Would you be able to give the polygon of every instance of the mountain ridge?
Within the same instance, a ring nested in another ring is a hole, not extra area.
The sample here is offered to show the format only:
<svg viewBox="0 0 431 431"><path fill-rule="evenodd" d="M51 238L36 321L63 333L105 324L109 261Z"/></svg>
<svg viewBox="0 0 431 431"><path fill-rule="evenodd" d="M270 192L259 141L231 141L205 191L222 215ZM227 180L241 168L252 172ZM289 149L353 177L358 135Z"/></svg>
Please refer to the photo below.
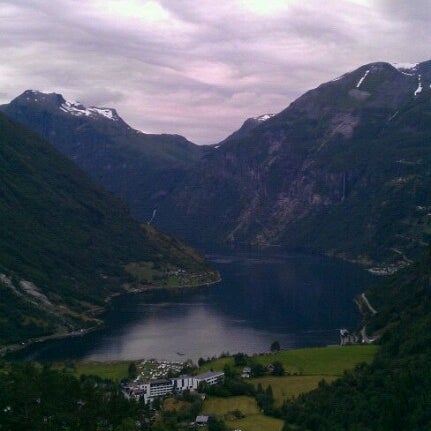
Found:
<svg viewBox="0 0 431 431"><path fill-rule="evenodd" d="M81 129L75 126L63 130L63 123L53 124L58 116L47 115L47 120L38 119L33 126L44 133L64 153L76 161L99 182L127 201L135 215L181 237L200 245L240 247L244 246L263 247L274 246L331 255L389 272L407 264L415 258L430 238L428 211L431 206L427 192L429 180L426 166L430 156L426 141L430 132L427 121L431 78L431 61L414 64L369 63L306 92L278 114L248 119L238 130L216 145L205 148L194 146L170 158L161 144L162 135L158 135L144 162L138 162L139 147L145 144L128 134L120 143L115 137L119 129L105 130L95 138L91 133L81 141ZM12 103L2 108L16 119L32 126L33 109L23 115ZM89 121L86 116L81 115L73 121ZM178 142L171 143L170 149L175 153ZM100 146L107 149L101 156Z"/></svg>
<svg viewBox="0 0 431 431"><path fill-rule="evenodd" d="M127 202L134 216L142 220L149 220L160 201L174 186L187 169L204 155L208 149L195 145L180 135L160 134L162 135L147 134L132 128L123 120L113 108L87 107L78 102L68 102L62 95L55 93L48 94L28 89L8 104L0 106L0 110L6 113L9 117L38 132L62 153L71 159L97 182Z"/></svg>
<svg viewBox="0 0 431 431"><path fill-rule="evenodd" d="M385 62L369 63L306 92L282 111L258 126L239 139L229 140L218 147L217 152L204 158L163 203L159 217L160 226L196 243L203 239L224 244L264 246L273 245L296 249L305 249L338 256L370 266L383 264L390 268L401 266L416 255L416 247L429 241L428 222L420 215L411 214L419 207L429 207L429 195L407 192L413 177L425 190L429 182L425 162L430 157L429 148L423 145L424 135L428 136L429 128L425 120L429 108L431 65L430 61L417 64L408 74ZM399 212L395 205L399 200L396 181L407 181L401 193L406 200ZM381 207L386 188L392 189L387 209ZM382 237L386 222L395 223L386 239ZM425 223L426 230L416 226L404 227L407 219L407 224ZM406 242L394 239L398 233L409 238ZM346 230L348 238L343 238L339 226ZM361 218L349 224L348 216ZM421 167L412 178L416 164ZM372 184L375 190L372 197L369 192ZM206 220L212 220L213 226L207 226ZM364 208L371 205L371 213ZM407 218L396 220L397 215Z"/></svg>

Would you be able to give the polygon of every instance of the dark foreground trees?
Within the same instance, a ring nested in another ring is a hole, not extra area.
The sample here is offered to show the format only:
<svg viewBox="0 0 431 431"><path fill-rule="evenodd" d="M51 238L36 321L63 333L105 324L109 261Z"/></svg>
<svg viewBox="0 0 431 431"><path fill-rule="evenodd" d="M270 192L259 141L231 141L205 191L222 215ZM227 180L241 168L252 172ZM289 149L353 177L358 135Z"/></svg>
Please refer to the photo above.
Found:
<svg viewBox="0 0 431 431"><path fill-rule="evenodd" d="M431 430L431 254L417 264L384 281L371 290L367 295L379 312L368 321L367 330L384 330L385 334L381 340L381 348L374 362L370 365L361 364L332 384L322 382L316 390L282 406L282 415L286 421L285 430L334 431L348 430L357 431L414 431Z"/></svg>
<svg viewBox="0 0 431 431"><path fill-rule="evenodd" d="M95 377L83 377L79 379L67 372L53 369L47 366L41 366L28 363L0 363L0 430L5 431L13 431L17 430L30 431L55 430L82 431L135 430L139 429L140 409L136 402L126 400L121 393L115 383Z"/></svg>

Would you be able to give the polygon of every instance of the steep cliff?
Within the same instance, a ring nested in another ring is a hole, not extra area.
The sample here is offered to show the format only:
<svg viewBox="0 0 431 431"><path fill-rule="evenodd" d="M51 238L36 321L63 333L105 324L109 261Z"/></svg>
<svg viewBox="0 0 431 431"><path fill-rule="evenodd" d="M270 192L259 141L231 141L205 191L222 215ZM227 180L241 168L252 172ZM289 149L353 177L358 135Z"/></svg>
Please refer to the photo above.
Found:
<svg viewBox="0 0 431 431"><path fill-rule="evenodd" d="M229 139L201 161L196 169L189 173L162 205L159 212L159 224L174 233L199 243L210 242L219 244L273 246L312 250L360 261L369 266L384 262L398 266L408 263L428 241L431 231L429 221L431 206L430 186L431 136L431 61L400 69L388 63L368 64L306 93L281 112L236 139Z"/></svg>

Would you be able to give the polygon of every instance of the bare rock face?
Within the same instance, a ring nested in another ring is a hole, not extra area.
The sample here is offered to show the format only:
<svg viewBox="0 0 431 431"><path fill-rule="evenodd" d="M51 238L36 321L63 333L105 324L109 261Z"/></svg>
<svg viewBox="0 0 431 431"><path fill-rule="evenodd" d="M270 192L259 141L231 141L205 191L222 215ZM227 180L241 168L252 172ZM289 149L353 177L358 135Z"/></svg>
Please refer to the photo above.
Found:
<svg viewBox="0 0 431 431"><path fill-rule="evenodd" d="M233 135L218 145L217 151L207 156L184 179L167 198L159 212L159 221L163 228L197 243L270 246L274 245L298 249L309 249L371 264L400 258L391 249L401 249L406 257L429 239L428 221L416 212L415 207L431 207L430 178L426 163L431 161L431 147L423 141L431 136L430 122L426 120L431 112L431 63L425 62L408 69L400 70L388 63L369 64L306 93L280 113L245 131ZM401 182L397 179L409 177L409 181Z"/></svg>

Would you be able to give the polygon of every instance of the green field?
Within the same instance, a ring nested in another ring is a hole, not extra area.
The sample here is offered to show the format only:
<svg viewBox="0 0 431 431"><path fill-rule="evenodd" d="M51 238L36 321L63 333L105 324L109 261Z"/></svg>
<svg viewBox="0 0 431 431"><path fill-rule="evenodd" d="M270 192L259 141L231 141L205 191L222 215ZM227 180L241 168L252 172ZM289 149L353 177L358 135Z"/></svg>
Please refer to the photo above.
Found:
<svg viewBox="0 0 431 431"><path fill-rule="evenodd" d="M262 355L256 355L252 359L264 365L268 365L276 361L281 361L288 375L280 377L267 375L263 377L249 379L256 386L260 383L265 390L271 384L276 405L280 406L284 400L295 397L316 388L322 379L331 382L343 374L345 370L354 368L356 364L363 362L371 363L377 350L377 346L358 345L356 346L334 346L328 347L285 350L277 353ZM283 427L283 421L263 415L259 410L255 400L250 397L213 398L206 399L204 406L204 413L213 414L223 417L230 429L239 429L243 431L281 431ZM235 365L232 356L218 359L201 367L199 371L216 370L221 370L227 365ZM245 417L241 419L237 419L231 414L235 410L239 410ZM243 367L237 367L239 372Z"/></svg>
<svg viewBox="0 0 431 431"><path fill-rule="evenodd" d="M240 429L243 431L281 431L283 425L283 421L262 415L260 412L255 399L251 397L240 396L226 398L210 397L205 401L203 409L203 414L213 414L224 418L227 426L231 429ZM234 410L239 410L245 417L237 420L232 413Z"/></svg>
<svg viewBox="0 0 431 431"><path fill-rule="evenodd" d="M265 390L271 384L276 405L279 406L286 400L317 388L319 382L323 379L329 383L336 379L338 376L318 375L312 375L310 376L286 376L282 377L268 376L252 379L250 379L250 382L256 385L260 383Z"/></svg>
<svg viewBox="0 0 431 431"><path fill-rule="evenodd" d="M119 381L128 375L128 367L131 361L124 361L102 362L91 361L87 362L74 362L72 368L73 372L76 376L87 375L95 375L106 379L110 379L115 381ZM66 364L54 364L54 368L64 368Z"/></svg>
<svg viewBox="0 0 431 431"><path fill-rule="evenodd" d="M281 420L260 414L258 415L252 415L242 419L229 422L226 424L233 429L238 429L242 431L281 431L283 428L285 422Z"/></svg>
<svg viewBox="0 0 431 431"><path fill-rule="evenodd" d="M361 362L365 362L370 363L374 357L378 347L371 345L355 345L351 346L334 346L318 348L295 349L285 350L271 354L253 356L253 359L262 364L267 365L279 360L283 365L286 371L291 374L298 373L302 375L331 376L338 376L342 375L344 370L354 368L355 365ZM201 367L202 372L212 369L221 371L226 364L235 365L232 357L218 359Z"/></svg>
<svg viewBox="0 0 431 431"><path fill-rule="evenodd" d="M354 346L295 349L283 351L273 354L254 356L257 361L265 365L278 361L282 362L287 372L291 374L300 372L300 376L289 376L281 379L288 379L288 388L284 390L288 397L314 388L323 377L328 381L342 374L344 370L351 369L360 362L371 362L377 350L376 346L366 346ZM104 378L108 378L118 381L127 376L130 361L119 361L105 362L90 361L86 362L74 362L74 374L79 375L96 375ZM211 369L220 370L227 364L233 365L233 360L230 356L216 360L199 368L199 372L204 372ZM251 379L251 382L262 382L271 381L278 378L268 376L257 379ZM63 368L65 364L57 364L56 368ZM307 379L302 379L298 377L307 377ZM275 388L274 382L270 384Z"/></svg>
<svg viewBox="0 0 431 431"><path fill-rule="evenodd" d="M246 416L250 415L259 414L259 409L255 399L251 397L243 396L237 396L233 397L225 398L213 397L209 397L204 403L203 414L225 415L233 411L238 410Z"/></svg>

